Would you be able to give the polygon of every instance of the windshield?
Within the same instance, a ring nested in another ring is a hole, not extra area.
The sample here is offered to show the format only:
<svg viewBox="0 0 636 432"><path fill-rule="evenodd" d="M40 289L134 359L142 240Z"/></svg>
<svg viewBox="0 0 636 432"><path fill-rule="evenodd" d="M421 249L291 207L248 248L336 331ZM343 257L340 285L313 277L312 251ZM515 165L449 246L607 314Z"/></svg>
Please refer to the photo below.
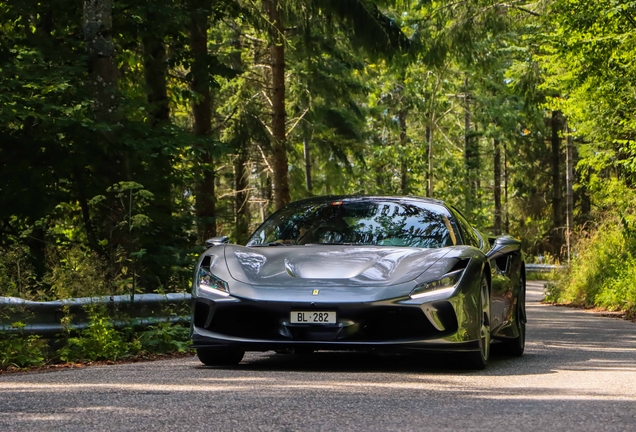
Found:
<svg viewBox="0 0 636 432"><path fill-rule="evenodd" d="M447 209L439 205L424 203L350 199L342 201L314 202L302 203L286 207L273 215L261 225L248 241L247 246L300 245L317 244L342 244L438 248L457 244L456 232Z"/></svg>

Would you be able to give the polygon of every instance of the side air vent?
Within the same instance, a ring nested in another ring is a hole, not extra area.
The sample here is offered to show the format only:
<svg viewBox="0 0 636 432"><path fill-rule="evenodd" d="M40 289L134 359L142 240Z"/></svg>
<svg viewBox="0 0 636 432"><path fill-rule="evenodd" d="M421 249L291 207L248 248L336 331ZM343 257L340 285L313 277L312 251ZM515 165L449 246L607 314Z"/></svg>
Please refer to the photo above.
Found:
<svg viewBox="0 0 636 432"><path fill-rule="evenodd" d="M194 308L194 326L202 328L205 328L208 324L210 318L211 306L201 301L196 301Z"/></svg>
<svg viewBox="0 0 636 432"><path fill-rule="evenodd" d="M469 258L465 258L467 259L463 259L457 260L457 261L454 265L447 273L450 273L458 270L462 270L466 269L470 260Z"/></svg>

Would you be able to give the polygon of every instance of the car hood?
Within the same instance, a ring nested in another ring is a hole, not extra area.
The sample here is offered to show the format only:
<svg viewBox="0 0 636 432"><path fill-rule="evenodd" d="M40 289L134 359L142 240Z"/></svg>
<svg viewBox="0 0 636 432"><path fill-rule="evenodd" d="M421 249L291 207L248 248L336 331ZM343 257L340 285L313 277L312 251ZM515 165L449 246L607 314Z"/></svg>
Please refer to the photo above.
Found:
<svg viewBox="0 0 636 432"><path fill-rule="evenodd" d="M359 246L321 245L301 246L245 247L228 244L225 248L225 258L230 276L236 280L254 286L282 286L297 287L312 286L319 282L323 286L334 285L395 285L414 280L449 252L448 248L437 249L401 248L378 246Z"/></svg>

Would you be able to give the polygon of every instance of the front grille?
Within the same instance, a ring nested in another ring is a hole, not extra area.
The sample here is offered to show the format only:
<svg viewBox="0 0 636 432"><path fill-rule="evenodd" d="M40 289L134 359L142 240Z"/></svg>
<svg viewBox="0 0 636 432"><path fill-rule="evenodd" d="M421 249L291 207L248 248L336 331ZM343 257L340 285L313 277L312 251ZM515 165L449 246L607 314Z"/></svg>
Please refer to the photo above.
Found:
<svg viewBox="0 0 636 432"><path fill-rule="evenodd" d="M382 308L378 307L364 312L360 318L360 331L350 336L347 340L374 341L387 341L409 339L423 339L435 334L439 334L423 313L420 308L404 308L388 307Z"/></svg>
<svg viewBox="0 0 636 432"><path fill-rule="evenodd" d="M206 328L213 332L237 338L271 340L363 342L413 340L434 338L442 335L431 323L419 307L387 306L328 304L320 304L320 309L337 311L339 322L348 322L349 325L343 327L332 325L288 325L290 310L307 309L296 304L263 302L256 303L240 302L242 303L223 306L219 303L214 311L211 322ZM457 326L453 311L442 310L442 319L447 326L445 332ZM195 324L203 322L199 317L204 311L198 312L195 307Z"/></svg>
<svg viewBox="0 0 636 432"><path fill-rule="evenodd" d="M208 329L213 332L235 337L255 339L285 339L279 334L280 320L283 314L279 312L268 310L264 308L247 305L237 305L226 308L218 308L215 313Z"/></svg>

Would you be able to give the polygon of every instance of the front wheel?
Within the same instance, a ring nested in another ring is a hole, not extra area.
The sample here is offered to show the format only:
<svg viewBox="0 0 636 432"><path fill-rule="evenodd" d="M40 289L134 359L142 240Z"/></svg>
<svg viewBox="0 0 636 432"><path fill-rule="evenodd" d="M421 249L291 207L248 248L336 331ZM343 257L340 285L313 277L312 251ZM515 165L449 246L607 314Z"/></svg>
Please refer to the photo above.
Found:
<svg viewBox="0 0 636 432"><path fill-rule="evenodd" d="M243 358L245 351L232 348L197 348L196 351L200 361L207 366L227 366L239 364Z"/></svg>
<svg viewBox="0 0 636 432"><path fill-rule="evenodd" d="M481 282L478 313L480 331L479 346L479 351L471 352L465 354L466 366L471 369L482 370L486 368L490 354L491 333L490 328L491 307L490 302L490 291L487 278L483 277Z"/></svg>

